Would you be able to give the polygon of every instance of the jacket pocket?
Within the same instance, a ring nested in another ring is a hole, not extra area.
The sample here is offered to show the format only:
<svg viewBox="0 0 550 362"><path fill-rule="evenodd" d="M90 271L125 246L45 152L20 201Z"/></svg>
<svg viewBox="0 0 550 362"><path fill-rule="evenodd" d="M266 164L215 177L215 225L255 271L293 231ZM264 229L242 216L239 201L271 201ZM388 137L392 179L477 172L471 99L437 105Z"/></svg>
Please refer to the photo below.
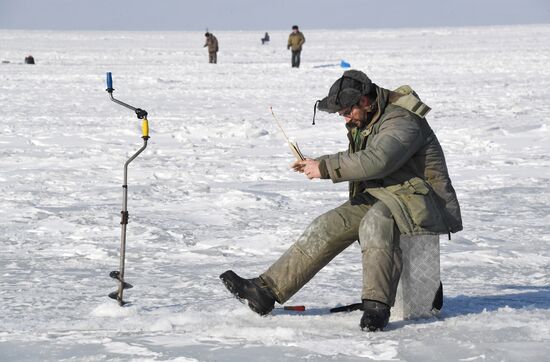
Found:
<svg viewBox="0 0 550 362"><path fill-rule="evenodd" d="M425 229L433 231L438 231L444 227L439 210L436 203L434 192L426 182L420 178L416 177L399 185L391 186L393 193L399 200L407 211L414 225L418 226Z"/></svg>

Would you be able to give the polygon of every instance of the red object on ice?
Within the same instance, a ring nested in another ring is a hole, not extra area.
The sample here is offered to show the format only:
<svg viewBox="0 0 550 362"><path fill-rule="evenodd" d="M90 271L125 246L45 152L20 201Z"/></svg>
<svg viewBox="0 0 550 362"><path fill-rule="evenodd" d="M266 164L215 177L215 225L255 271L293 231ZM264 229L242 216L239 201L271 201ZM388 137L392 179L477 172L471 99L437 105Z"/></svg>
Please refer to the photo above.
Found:
<svg viewBox="0 0 550 362"><path fill-rule="evenodd" d="M297 305L299 306L284 306L284 310L301 311L305 311L305 306L301 305Z"/></svg>

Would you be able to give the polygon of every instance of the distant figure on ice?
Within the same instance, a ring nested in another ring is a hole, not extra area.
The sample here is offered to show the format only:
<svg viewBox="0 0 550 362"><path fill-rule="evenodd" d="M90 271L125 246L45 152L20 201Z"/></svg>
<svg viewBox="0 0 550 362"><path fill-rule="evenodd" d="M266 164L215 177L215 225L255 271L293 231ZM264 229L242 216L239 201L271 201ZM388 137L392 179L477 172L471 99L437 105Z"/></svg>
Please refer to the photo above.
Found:
<svg viewBox="0 0 550 362"><path fill-rule="evenodd" d="M204 47L208 47L209 59L209 63L216 64L217 62L217 53L219 49L218 42L217 38L211 33L210 32L206 32L205 34L206 40Z"/></svg>
<svg viewBox="0 0 550 362"><path fill-rule="evenodd" d="M267 31L262 39L261 38L262 45L270 41L270 37Z"/></svg>
<svg viewBox="0 0 550 362"><path fill-rule="evenodd" d="M289 36L287 45L287 49L290 49L292 53L291 64L292 62L292 67L298 68L300 65L300 55L302 50L302 46L305 42L305 38L303 34L299 30L298 26L294 25L292 28L292 32Z"/></svg>
<svg viewBox="0 0 550 362"><path fill-rule="evenodd" d="M35 61L33 56L31 55L27 55L29 56L25 57L24 62L25 60L25 64L35 64Z"/></svg>
<svg viewBox="0 0 550 362"><path fill-rule="evenodd" d="M284 304L334 258L357 240L361 243L363 278L361 297L363 313L359 327L370 332L386 328L390 315L390 308L394 303L402 268L402 252L400 246L400 235L437 235L457 232L463 229L459 204L447 168L443 151L437 138L425 117L429 109L409 86L403 86L393 91L378 86L370 80L366 74L357 70L348 70L332 84L326 97L316 102L316 109L330 113L336 113L345 120L349 145L347 150L310 159L295 161L291 167L308 178L329 180L334 183L349 182L349 198L344 203L314 219L292 246L261 274L254 278L246 279L229 270L219 275L226 287L238 298L245 301L254 312L264 316L273 310L275 302Z"/></svg>

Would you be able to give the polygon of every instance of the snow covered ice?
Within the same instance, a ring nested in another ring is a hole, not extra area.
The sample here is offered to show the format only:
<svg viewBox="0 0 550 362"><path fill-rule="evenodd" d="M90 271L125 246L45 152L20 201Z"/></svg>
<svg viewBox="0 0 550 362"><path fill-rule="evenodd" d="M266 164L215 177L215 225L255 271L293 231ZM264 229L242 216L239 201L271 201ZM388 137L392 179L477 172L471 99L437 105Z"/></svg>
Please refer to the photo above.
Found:
<svg viewBox="0 0 550 362"><path fill-rule="evenodd" d="M215 32L221 45L217 65L209 65L202 32L90 32L0 31L0 69L0 194L0 361L123 360L214 361L353 360L544 360L550 354L550 66L550 25L528 26L378 30L307 31L301 68L292 70L286 44L287 31L272 32L270 45L260 45L261 32ZM287 168L293 158L271 118L270 105L305 154L313 156L345 150L347 143L343 120L321 112L314 127L310 125L314 101L322 97L343 69L316 65L338 64L342 58L366 73L378 84L389 89L409 83L433 109L428 118L444 149L453 182L461 203L465 229L449 241L441 237L441 272L446 301L439 317L416 321L392 321L384 333L362 333L358 327L361 312L328 314L329 307L359 301L361 284L360 248L355 244L338 257L287 303L307 305L306 313L278 310L262 319L229 295L217 276L230 267L246 278L258 275L288 247L314 217L346 200L346 185L322 181L311 182ZM148 149L130 165L126 280L135 286L124 294L132 304L122 309L106 295L117 288L108 273L118 268L123 162L141 146L140 122L133 113L111 102L105 89L105 72L113 72L115 97L148 111L152 135ZM27 54L33 54L37 65L22 64Z"/></svg>

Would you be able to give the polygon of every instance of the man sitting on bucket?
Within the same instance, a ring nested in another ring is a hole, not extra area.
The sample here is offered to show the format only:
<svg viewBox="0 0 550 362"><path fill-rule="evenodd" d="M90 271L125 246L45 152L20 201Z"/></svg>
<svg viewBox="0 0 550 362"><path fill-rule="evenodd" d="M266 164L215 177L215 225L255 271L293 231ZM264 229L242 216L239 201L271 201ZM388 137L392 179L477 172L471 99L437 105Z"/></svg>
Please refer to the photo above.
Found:
<svg viewBox="0 0 550 362"><path fill-rule="evenodd" d="M252 279L244 279L229 269L220 276L227 288L238 298L247 302L250 309L263 316L273 310L275 302L283 304L297 292L320 270L357 239L361 244L363 273L362 299L364 312L360 322L361 329L372 331L381 330L386 327L395 298L402 267L400 235L449 234L462 230L462 223L459 204L447 170L444 154L436 136L424 118L429 109L409 86L404 86L392 91L376 86L362 71L348 70L332 85L327 96L316 104L318 110L338 114L344 118L348 130L349 148L345 151L293 163L292 168L312 179L329 179L335 182L349 181L349 200L315 219L291 247L260 276Z"/></svg>

